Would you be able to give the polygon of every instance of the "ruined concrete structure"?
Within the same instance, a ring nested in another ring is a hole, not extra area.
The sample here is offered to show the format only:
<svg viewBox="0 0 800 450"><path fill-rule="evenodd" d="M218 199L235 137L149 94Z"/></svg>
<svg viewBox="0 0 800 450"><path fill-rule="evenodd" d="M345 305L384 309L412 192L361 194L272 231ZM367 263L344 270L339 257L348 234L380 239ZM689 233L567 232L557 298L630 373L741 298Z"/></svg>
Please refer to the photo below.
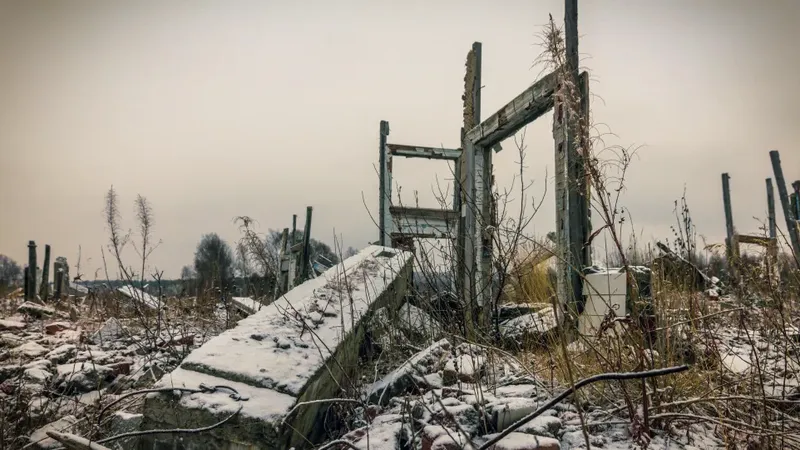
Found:
<svg viewBox="0 0 800 450"><path fill-rule="evenodd" d="M407 252L379 246L370 246L316 278L305 282L191 353L176 370L162 378L155 387L181 387L197 389L200 385L229 387L246 400L237 400L229 389L189 394L156 393L148 396L145 403L143 429L189 428L206 427L222 420L241 409L226 425L201 434L149 436L141 448L226 449L272 448L309 448L324 437L325 414L332 402L313 402L339 397L352 387L351 381L356 370L369 316L381 306L396 308L406 294L411 279L412 255Z"/></svg>
<svg viewBox="0 0 800 450"><path fill-rule="evenodd" d="M591 254L588 240L591 233L588 180L580 148L587 144L578 123L587 123L589 111L587 73L578 74L577 49L577 1L568 0L566 17L567 67L547 74L481 123L481 43L475 42L467 56L464 95L464 118L461 133L461 148L453 149L389 143L389 121L381 121L379 133L379 243L383 245L408 248L412 240L418 238L443 238L451 240L456 254L454 265L456 276L455 288L463 302L468 313L475 309L480 316L496 295L492 281L494 233L498 226L492 190L493 182L492 153L502 150L501 143L551 110L555 110L553 127L556 167L556 250L559 262L558 280L558 297L562 304L582 303L581 270L591 264ZM454 196L451 209L410 208L392 205L392 157L422 158L455 162ZM567 99L573 100L579 96L580 106L573 109ZM577 92L570 91L566 86L578 86ZM481 324L484 318L467 318Z"/></svg>

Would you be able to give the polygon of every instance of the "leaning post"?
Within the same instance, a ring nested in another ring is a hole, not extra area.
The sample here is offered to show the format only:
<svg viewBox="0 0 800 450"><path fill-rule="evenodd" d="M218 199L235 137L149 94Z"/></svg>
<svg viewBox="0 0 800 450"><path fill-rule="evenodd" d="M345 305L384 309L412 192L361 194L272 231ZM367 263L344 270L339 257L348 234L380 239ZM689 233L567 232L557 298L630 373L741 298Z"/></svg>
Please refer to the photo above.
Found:
<svg viewBox="0 0 800 450"><path fill-rule="evenodd" d="M50 258L51 248L49 244L45 244L45 252L43 265L42 270L42 281L40 289L40 294L43 300L47 299L49 295L49 274Z"/></svg>
<svg viewBox="0 0 800 450"><path fill-rule="evenodd" d="M734 253L733 247L734 243L734 229L732 213L730 190L730 177L728 173L722 173L722 182L723 198L725 218L726 228L726 255L728 259L729 268L732 270Z"/></svg>
<svg viewBox="0 0 800 450"><path fill-rule="evenodd" d="M28 296L25 300L34 300L36 296L36 286L37 260L36 245L35 241L31 240L28 245L29 254L28 257L28 278L29 282L28 289Z"/></svg>
<svg viewBox="0 0 800 450"><path fill-rule="evenodd" d="M776 149L770 152L770 157L781 203L793 251L796 259L800 260L800 235L798 235L797 221L792 217L791 206L789 203L789 198L781 165L779 153Z"/></svg>
<svg viewBox="0 0 800 450"><path fill-rule="evenodd" d="M313 208L309 205L307 209L305 225L303 236L302 265L300 270L301 276L301 281L306 281L309 277L310 251L310 245L311 225Z"/></svg>
<svg viewBox="0 0 800 450"><path fill-rule="evenodd" d="M770 239L774 239L777 237L774 194L773 186L771 178L767 178L766 181L767 201L768 207L768 231Z"/></svg>

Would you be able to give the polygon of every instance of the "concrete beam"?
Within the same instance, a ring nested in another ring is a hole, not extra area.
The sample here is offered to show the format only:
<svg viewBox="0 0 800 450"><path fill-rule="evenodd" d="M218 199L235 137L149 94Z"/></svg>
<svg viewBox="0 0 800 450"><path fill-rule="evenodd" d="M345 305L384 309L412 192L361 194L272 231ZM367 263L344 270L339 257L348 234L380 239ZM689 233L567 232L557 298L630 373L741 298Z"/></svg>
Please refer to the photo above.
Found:
<svg viewBox="0 0 800 450"><path fill-rule="evenodd" d="M520 129L543 115L553 107L554 101L553 97L557 87L557 75L554 71L535 83L502 108L478 125L467 132L467 138L477 146L485 148L491 148L505 139L511 136Z"/></svg>
<svg viewBox="0 0 800 450"><path fill-rule="evenodd" d="M460 157L462 152L461 149L452 149L432 147L416 146L397 144L387 144L390 155L413 158L421 158L437 160L441 160L456 161Z"/></svg>

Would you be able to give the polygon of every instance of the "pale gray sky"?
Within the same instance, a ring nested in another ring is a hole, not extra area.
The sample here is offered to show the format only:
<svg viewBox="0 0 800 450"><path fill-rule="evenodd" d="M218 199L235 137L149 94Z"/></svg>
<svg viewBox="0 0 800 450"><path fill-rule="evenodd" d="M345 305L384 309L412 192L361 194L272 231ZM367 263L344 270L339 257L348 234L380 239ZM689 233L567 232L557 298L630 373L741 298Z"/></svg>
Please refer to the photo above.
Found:
<svg viewBox="0 0 800 450"><path fill-rule="evenodd" d="M390 120L393 142L458 147L465 56L473 41L483 42L483 116L488 116L534 81L540 69L530 67L539 52L537 36L550 14L563 22L563 0L477 1L215 1L60 2L0 1L0 251L24 263L27 240L52 244L54 256L63 255L74 265L80 243L88 279L100 264L100 247L107 242L102 214L104 194L112 183L119 193L127 226L133 226L133 202L137 193L150 199L156 214L156 236L164 241L151 260L170 277L191 261L201 234L216 231L233 244L238 235L232 219L239 214L257 218L262 229L289 227L292 213L303 215L306 205L314 205L313 235L330 243L335 229L347 245L360 247L378 236L361 198L374 210L377 204L377 144L379 120ZM725 234L719 173L730 172L737 229L755 232L766 208L763 179L772 175L768 150L780 149L787 178L800 179L800 89L796 83L800 60L800 1L721 0L583 0L579 6L582 62L592 74L593 117L619 136L607 143L642 146L632 167L624 200L645 240L669 235L673 205L685 186L699 232L717 241ZM550 114L527 129L527 176L540 194L554 171ZM445 163L396 161L395 178L408 194L417 188L423 205L434 206L431 184L449 174ZM511 141L495 159L497 183L505 187L517 170ZM533 224L541 235L554 228L553 188Z"/></svg>

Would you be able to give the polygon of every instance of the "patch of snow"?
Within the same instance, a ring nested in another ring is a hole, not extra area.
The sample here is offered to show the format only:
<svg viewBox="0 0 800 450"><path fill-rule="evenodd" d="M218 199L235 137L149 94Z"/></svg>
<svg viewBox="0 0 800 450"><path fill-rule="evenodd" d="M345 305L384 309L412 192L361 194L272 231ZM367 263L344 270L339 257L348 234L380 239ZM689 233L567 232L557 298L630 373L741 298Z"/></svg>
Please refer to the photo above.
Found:
<svg viewBox="0 0 800 450"><path fill-rule="evenodd" d="M198 388L203 383L210 386L224 385L235 389L240 395L248 397L248 401L237 401L231 398L229 391L223 390L213 393L182 394L178 403L181 407L189 409L205 409L226 415L234 413L242 406L241 415L265 421L274 424L278 424L292 408L296 401L295 397L272 390L258 388L250 385L184 369L180 368L166 375L156 383L155 388L172 387ZM149 397L160 395L152 392Z"/></svg>
<svg viewBox="0 0 800 450"><path fill-rule="evenodd" d="M26 327L25 323L17 321L10 320L0 319L0 331L18 331L23 329Z"/></svg>
<svg viewBox="0 0 800 450"><path fill-rule="evenodd" d="M61 448L61 444L46 435L47 431L71 432L78 422L77 418L71 415L61 418L38 429L31 434L29 438L29 442L34 445L38 445L38 448L47 449Z"/></svg>
<svg viewBox="0 0 800 450"><path fill-rule="evenodd" d="M529 450L533 449L544 450L557 450L561 449L559 441L553 438L538 436L517 432L512 432L492 446L492 450ZM489 435L485 438L491 439L497 435Z"/></svg>
<svg viewBox="0 0 800 450"><path fill-rule="evenodd" d="M20 356L25 356L31 358L35 358L44 355L49 351L45 347L33 341L29 341L21 345L12 349L10 353Z"/></svg>

